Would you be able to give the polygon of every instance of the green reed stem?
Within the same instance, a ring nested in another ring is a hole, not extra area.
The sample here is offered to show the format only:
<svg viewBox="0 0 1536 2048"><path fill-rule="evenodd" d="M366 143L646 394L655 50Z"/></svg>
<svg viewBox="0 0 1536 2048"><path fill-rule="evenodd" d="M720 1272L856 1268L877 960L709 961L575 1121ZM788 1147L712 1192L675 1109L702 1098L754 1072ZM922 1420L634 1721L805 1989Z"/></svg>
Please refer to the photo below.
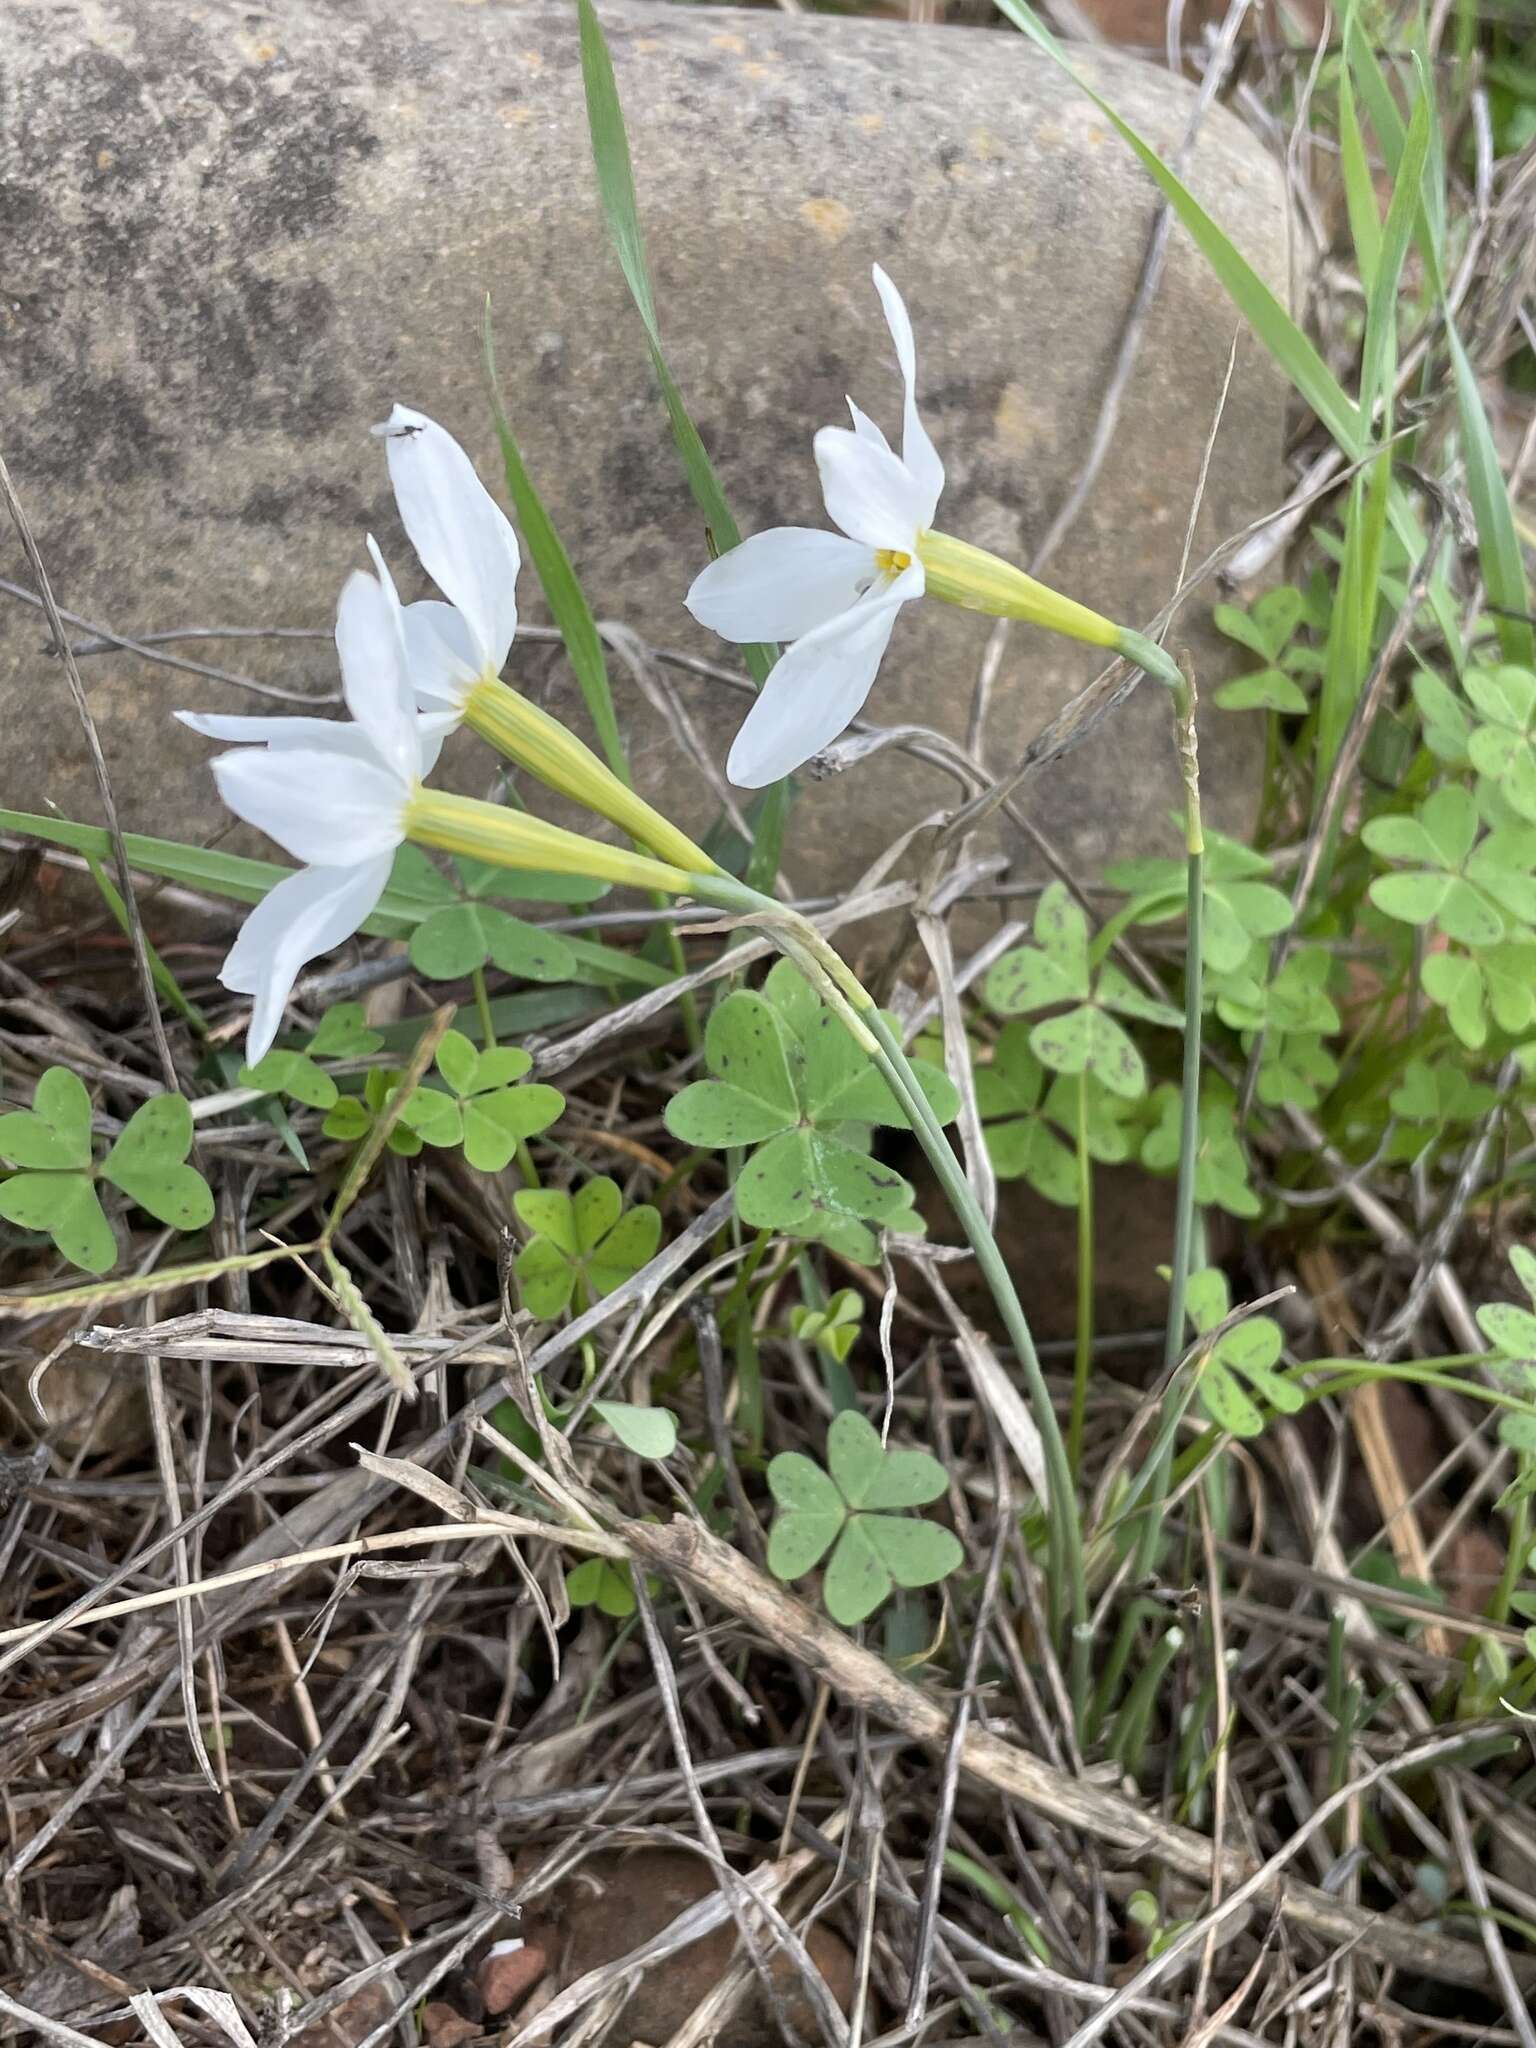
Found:
<svg viewBox="0 0 1536 2048"><path fill-rule="evenodd" d="M1070 1690L1079 1726L1087 1704L1089 1637L1087 1586L1076 1492L1062 1434L1025 1314L1011 1276L959 1160L913 1072L901 1043L850 969L812 926L774 901L727 877L694 876L694 893L723 906L756 915L783 951L802 966L873 1058L901 1106L973 1250L1018 1361L1042 1445L1048 1480L1047 1518L1052 1605L1056 1622L1070 1624Z"/></svg>
<svg viewBox="0 0 1536 2048"><path fill-rule="evenodd" d="M1203 877L1204 855L1195 715L1196 701L1193 683L1183 675L1173 694L1177 742L1185 791L1185 827L1187 866L1185 1013L1181 1092L1180 1146L1175 1211L1175 1234L1163 1360L1167 1399L1175 1399L1171 1378L1183 1353L1186 1293L1195 1225L1195 1187L1198 1158L1201 1049L1203 1010ZM1147 1506L1139 1526L1134 1559L1135 1573L1145 1577L1154 1566L1161 1525L1160 1512L1171 1477L1171 1441L1154 1468Z"/></svg>
<svg viewBox="0 0 1536 2048"><path fill-rule="evenodd" d="M1095 1286L1095 1246L1092 1160L1088 1148L1087 1076L1077 1077L1076 1144L1077 1182L1077 1305L1073 1387L1067 1442L1067 1457L1074 1478L1080 1473L1087 1400L1093 1353Z"/></svg>

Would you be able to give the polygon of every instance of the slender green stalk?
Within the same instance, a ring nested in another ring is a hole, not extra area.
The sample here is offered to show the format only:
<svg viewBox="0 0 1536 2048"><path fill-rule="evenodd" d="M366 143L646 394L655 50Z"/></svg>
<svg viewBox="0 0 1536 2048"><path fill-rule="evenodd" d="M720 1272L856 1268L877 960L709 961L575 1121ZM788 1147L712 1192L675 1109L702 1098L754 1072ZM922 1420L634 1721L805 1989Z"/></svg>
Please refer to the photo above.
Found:
<svg viewBox="0 0 1536 2048"><path fill-rule="evenodd" d="M712 875L692 878L695 894L730 908L756 915L783 950L806 970L875 1061L899 1102L974 1252L1020 1366L1043 1451L1048 1480L1047 1521L1050 1547L1051 1593L1058 1623L1069 1617L1071 1691L1079 1725L1087 1703L1090 1642L1086 1577L1076 1492L1064 1442L1026 1316L1007 1267L960 1162L920 1086L899 1041L851 970L810 924L775 901L728 878Z"/></svg>
<svg viewBox="0 0 1536 2048"><path fill-rule="evenodd" d="M1136 1779L1141 1769L1153 1710L1161 1694L1163 1679L1183 1644L1183 1630L1177 1626L1167 1629L1154 1644L1136 1677L1110 1731L1109 1748L1111 1754L1129 1776Z"/></svg>
<svg viewBox="0 0 1536 2048"><path fill-rule="evenodd" d="M1195 1185L1198 1156L1201 1044L1203 1009L1203 875L1204 855L1193 683L1183 676L1173 694L1177 740L1185 791L1185 826L1187 865L1187 922L1180 1142L1175 1212L1175 1235L1163 1358L1164 1379L1169 1385L1183 1351L1186 1293L1195 1223ZM1143 1577L1153 1568L1160 1530L1160 1510L1171 1476L1171 1442L1155 1468L1148 1503L1139 1526L1135 1555L1135 1571Z"/></svg>
<svg viewBox="0 0 1536 2048"><path fill-rule="evenodd" d="M1093 1351L1095 1287L1095 1250L1092 1161L1087 1144L1088 1125L1086 1077L1079 1076L1077 1090L1076 1135L1077 1191L1077 1305L1073 1387L1067 1442L1067 1457L1074 1478L1080 1473L1087 1398Z"/></svg>
<svg viewBox="0 0 1536 2048"><path fill-rule="evenodd" d="M1508 1622L1512 1599L1525 1570L1525 1561L1530 1545L1531 1521L1531 1503L1529 1494L1522 1494L1516 1501L1510 1518L1505 1559L1498 1584L1490 1598L1487 1610L1488 1618L1499 1625ZM1522 1478L1529 1474L1530 1459L1520 1459L1517 1467Z"/></svg>
<svg viewBox="0 0 1536 2048"><path fill-rule="evenodd" d="M484 1049L488 1051L496 1047L497 1041L491 1009L485 973L483 965L473 970L471 978L474 997L481 1029Z"/></svg>

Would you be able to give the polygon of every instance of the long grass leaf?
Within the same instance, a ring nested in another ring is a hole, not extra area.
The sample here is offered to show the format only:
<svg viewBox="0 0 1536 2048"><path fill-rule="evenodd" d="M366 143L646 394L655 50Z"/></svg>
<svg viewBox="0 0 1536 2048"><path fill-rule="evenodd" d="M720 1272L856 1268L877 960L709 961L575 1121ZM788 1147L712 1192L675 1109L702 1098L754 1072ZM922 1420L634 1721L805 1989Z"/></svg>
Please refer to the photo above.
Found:
<svg viewBox="0 0 1536 2048"><path fill-rule="evenodd" d="M1421 202L1421 189L1430 136L1430 100L1425 90L1417 96L1404 150L1397 167L1392 198L1376 251L1376 259L1368 291L1366 324L1362 349L1361 410L1366 421L1373 420L1378 399L1386 409L1379 429L1383 440L1391 433L1390 403L1395 365L1399 291L1402 272Z"/></svg>
<svg viewBox="0 0 1536 2048"><path fill-rule="evenodd" d="M1352 82L1347 68L1341 73L1339 85L1339 117L1341 160L1347 210L1357 264L1365 288L1369 291L1377 272L1381 240L1381 223L1373 180L1358 119Z"/></svg>
<svg viewBox="0 0 1536 2048"><path fill-rule="evenodd" d="M665 355L645 251L627 134L610 52L592 0L577 0L587 113L602 208L622 270L646 332L652 363L692 494L705 522L712 553L718 555L739 544L741 535L703 443L685 405ZM775 785L759 812L747 879L753 886L769 888L776 873L792 788L787 782ZM777 647L750 644L741 650L748 672L760 689L778 657Z"/></svg>
<svg viewBox="0 0 1536 2048"><path fill-rule="evenodd" d="M1176 215L1255 334L1343 450L1357 460L1365 451L1369 437L1359 409L1329 370L1311 342L1227 236L1159 155L1077 71L1068 54L1023 0L993 0L1001 13L1057 63L1108 119L1168 199Z"/></svg>
<svg viewBox="0 0 1536 2048"><path fill-rule="evenodd" d="M506 479L520 525L552 617L562 639L607 764L626 783L630 781L629 767L617 720L602 642L589 603L566 549L527 468L511 424L498 383L489 299L486 306L483 333L484 365Z"/></svg>
<svg viewBox="0 0 1536 2048"><path fill-rule="evenodd" d="M1477 530L1479 558L1488 601L1501 609L1494 619L1504 659L1528 668L1536 664L1536 637L1526 616L1530 608L1528 580L1507 486L1475 373L1447 309L1446 332L1461 419L1461 434L1466 486Z"/></svg>

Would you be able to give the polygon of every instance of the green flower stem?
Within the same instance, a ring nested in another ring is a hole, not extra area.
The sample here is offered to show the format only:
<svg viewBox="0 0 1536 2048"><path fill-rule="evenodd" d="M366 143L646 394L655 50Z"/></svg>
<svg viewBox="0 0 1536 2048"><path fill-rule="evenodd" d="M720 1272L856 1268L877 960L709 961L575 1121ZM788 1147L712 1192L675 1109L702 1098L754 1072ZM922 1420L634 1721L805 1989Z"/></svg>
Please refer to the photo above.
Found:
<svg viewBox="0 0 1536 2048"><path fill-rule="evenodd" d="M1181 674L1172 691L1178 748L1185 791L1185 828L1187 867L1185 1017L1181 1089L1180 1147L1175 1210L1175 1234L1162 1370L1172 1399L1172 1378L1184 1348L1185 1302L1195 1224L1195 1187L1199 1140L1199 1103L1203 1006L1203 878L1204 852L1193 684ZM1159 1456L1146 1509L1140 1520L1133 1569L1142 1578L1151 1571L1156 1555L1163 1504L1171 1475L1171 1443Z"/></svg>
<svg viewBox="0 0 1536 2048"><path fill-rule="evenodd" d="M1095 1249L1092 1158L1088 1150L1088 1120L1086 1076L1078 1077L1076 1124L1077 1204L1077 1308L1073 1387L1067 1442L1067 1457L1074 1478L1080 1473L1088 1388L1092 1364L1095 1292Z"/></svg>
<svg viewBox="0 0 1536 2048"><path fill-rule="evenodd" d="M691 883L696 893L725 907L756 915L790 958L807 967L856 1036L871 1053L905 1113L957 1217L995 1301L1024 1378L1046 1464L1048 1483L1047 1513L1053 1606L1070 1616L1071 1688L1078 1719L1087 1704L1089 1637L1088 1599L1076 1492L1064 1442L1025 1313L1004 1260L957 1157L913 1073L902 1046L857 978L814 928L770 898L721 877L696 876Z"/></svg>
<svg viewBox="0 0 1536 2048"><path fill-rule="evenodd" d="M1499 1581L1490 1598L1486 1612L1489 1620L1497 1624L1507 1624L1513 1598L1524 1572L1531 1531L1531 1504L1529 1494L1522 1493L1515 1503L1510 1516L1505 1559ZM1517 1461L1517 1469L1522 1479L1529 1475L1530 1458L1522 1458Z"/></svg>
<svg viewBox="0 0 1536 2048"><path fill-rule="evenodd" d="M489 1050L495 1048L497 1044L485 973L483 965L473 968L471 978L474 997L481 1029L484 1049Z"/></svg>

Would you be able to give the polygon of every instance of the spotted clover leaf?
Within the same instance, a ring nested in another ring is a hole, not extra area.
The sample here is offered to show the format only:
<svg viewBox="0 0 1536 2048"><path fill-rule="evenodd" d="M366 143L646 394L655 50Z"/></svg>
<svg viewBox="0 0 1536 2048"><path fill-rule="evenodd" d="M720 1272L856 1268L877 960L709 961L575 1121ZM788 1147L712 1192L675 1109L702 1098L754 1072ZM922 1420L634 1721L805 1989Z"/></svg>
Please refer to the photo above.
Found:
<svg viewBox="0 0 1536 2048"><path fill-rule="evenodd" d="M827 1434L827 1468L800 1452L782 1453L770 1462L766 1478L778 1509L769 1539L767 1562L774 1575L787 1583L800 1578L827 1560L821 1588L830 1617L847 1628L866 1620L898 1588L911 1589L937 1583L959 1567L965 1555L954 1533L938 1524L905 1516L900 1510L925 1506L941 1497L948 1484L944 1468L925 1451L887 1448L862 1413L849 1408L835 1415Z"/></svg>
<svg viewBox="0 0 1536 2048"><path fill-rule="evenodd" d="M770 974L761 993L737 990L715 1006L706 1028L704 1052L711 1078L692 1083L671 1100L665 1117L669 1131L683 1143L708 1149L754 1149L735 1181L736 1212L749 1226L818 1239L865 1263L879 1257L873 1226L905 1230L920 1228L909 1183L868 1151L870 1127L908 1128L908 1119L872 1059L790 964L783 961ZM946 1075L919 1060L913 1070L936 1114L946 1122L956 1113L957 1095Z"/></svg>

